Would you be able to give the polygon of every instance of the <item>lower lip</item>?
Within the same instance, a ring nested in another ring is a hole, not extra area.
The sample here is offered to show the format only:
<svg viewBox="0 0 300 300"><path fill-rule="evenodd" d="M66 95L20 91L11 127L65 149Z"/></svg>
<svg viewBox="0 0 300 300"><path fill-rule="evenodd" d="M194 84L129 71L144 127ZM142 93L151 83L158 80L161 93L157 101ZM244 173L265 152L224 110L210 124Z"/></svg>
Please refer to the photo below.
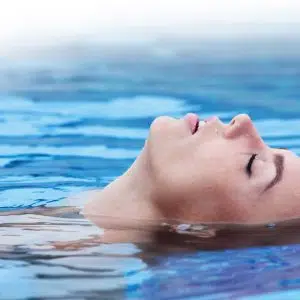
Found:
<svg viewBox="0 0 300 300"><path fill-rule="evenodd" d="M196 131L198 126L199 120L199 118L196 114L192 113L188 113L184 118L185 121L187 122L190 129L193 135Z"/></svg>

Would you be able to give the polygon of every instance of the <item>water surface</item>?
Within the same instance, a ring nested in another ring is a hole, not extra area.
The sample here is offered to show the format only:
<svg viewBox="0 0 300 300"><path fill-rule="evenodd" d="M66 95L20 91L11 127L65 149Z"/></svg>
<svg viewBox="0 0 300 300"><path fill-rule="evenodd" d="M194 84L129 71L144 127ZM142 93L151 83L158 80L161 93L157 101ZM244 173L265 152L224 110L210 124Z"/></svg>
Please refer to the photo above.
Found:
<svg viewBox="0 0 300 300"><path fill-rule="evenodd" d="M0 97L0 164L1 168L0 189L0 211L10 211L43 206L54 207L65 205L65 197L91 188L101 188L123 172L131 164L143 145L151 121L158 115L170 115L178 118L191 110L204 117L218 114L225 123L237 113L241 112L250 114L266 142L273 147L286 147L300 154L300 99L299 79L300 61L297 56L271 55L240 56L215 59L197 54L195 49L184 49L176 54L158 51L137 56L132 54L109 60L94 56L71 60L26 61L11 68L2 70L3 88ZM215 251L200 250L194 251L155 251L155 246L133 244L101 244L101 230L80 217L45 216L32 214L22 214L11 216L1 216L0 235L0 299L246 299L259 295L258 299L277 299L298 299L300 295L300 250L299 245L287 245Z"/></svg>

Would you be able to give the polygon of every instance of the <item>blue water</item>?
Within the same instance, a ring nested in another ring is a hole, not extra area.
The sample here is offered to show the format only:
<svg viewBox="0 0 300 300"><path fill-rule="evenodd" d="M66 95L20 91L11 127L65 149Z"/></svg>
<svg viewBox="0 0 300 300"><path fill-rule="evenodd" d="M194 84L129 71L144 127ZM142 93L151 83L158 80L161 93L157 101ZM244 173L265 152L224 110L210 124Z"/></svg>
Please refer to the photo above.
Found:
<svg viewBox="0 0 300 300"><path fill-rule="evenodd" d="M65 206L65 197L87 189L103 187L127 169L141 149L151 121L158 115L181 116L188 112L193 111L204 117L218 114L225 123L236 114L241 112L250 114L266 142L273 147L287 147L300 155L300 57L269 51L248 55L211 57L208 53L199 55L195 48L175 53L164 52L128 53L122 55L69 57L40 60L23 61L1 70L0 117L0 210L4 211L45 206ZM84 219L22 214L0 217L0 299L229 299L300 299L300 245L287 245L216 251L161 251L131 243L123 244L83 243L91 236L98 235L100 230Z"/></svg>

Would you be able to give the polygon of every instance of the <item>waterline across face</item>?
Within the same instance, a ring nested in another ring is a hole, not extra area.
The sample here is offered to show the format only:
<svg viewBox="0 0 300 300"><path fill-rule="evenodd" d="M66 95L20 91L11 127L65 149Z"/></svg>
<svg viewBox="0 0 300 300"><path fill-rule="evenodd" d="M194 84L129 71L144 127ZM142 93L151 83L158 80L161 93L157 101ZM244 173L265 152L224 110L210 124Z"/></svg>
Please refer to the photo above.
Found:
<svg viewBox="0 0 300 300"><path fill-rule="evenodd" d="M147 172L155 187L155 196L153 200L155 204L166 218L195 222L225 222L262 223L293 218L300 216L300 186L297 179L300 178L300 165L299 158L289 151L269 148L263 141L249 116L244 114L236 116L229 124L225 124L216 117L201 121L196 114L188 114L184 118L178 119L167 117L159 117L153 121L144 151L147 162Z"/></svg>

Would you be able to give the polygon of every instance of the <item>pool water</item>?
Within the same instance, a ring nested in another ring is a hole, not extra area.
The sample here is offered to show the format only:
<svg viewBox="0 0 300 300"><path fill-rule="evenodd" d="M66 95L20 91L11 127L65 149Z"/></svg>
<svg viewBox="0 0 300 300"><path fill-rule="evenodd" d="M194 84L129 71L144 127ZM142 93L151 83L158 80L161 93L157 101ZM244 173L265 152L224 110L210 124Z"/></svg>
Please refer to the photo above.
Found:
<svg viewBox="0 0 300 300"><path fill-rule="evenodd" d="M175 52L156 50L137 53L128 51L122 55L94 55L68 56L19 61L1 69L0 122L0 211L17 211L29 208L63 206L67 196L89 189L103 187L123 172L131 164L143 145L151 121L158 115L169 115L179 117L190 111L197 112L202 118L217 114L226 123L236 114L241 112L250 114L266 142L273 147L286 147L300 155L300 58L282 53L267 52L235 56L220 55L217 59L194 48L188 49L179 47ZM142 245L131 243L109 244L91 241L90 237L101 236L101 230L79 216L48 216L22 213L18 215L0 216L0 299L242 299L300 299L300 248L298 244L213 251L203 250L186 251L156 250L155 245Z"/></svg>

